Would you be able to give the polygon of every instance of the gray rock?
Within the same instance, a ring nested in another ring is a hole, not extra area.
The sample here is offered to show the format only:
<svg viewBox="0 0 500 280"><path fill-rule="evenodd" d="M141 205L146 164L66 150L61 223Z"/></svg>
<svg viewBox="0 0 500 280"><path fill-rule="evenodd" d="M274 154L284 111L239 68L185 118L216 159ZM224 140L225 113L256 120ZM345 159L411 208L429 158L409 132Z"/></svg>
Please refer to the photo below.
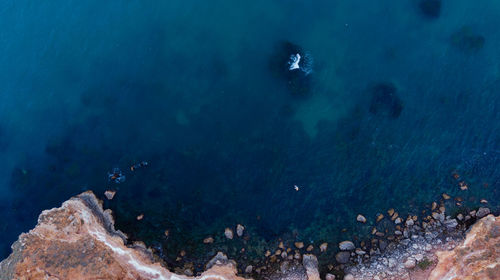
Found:
<svg viewBox="0 0 500 280"><path fill-rule="evenodd" d="M328 273L327 273L325 277L325 280L335 280L335 275Z"/></svg>
<svg viewBox="0 0 500 280"><path fill-rule="evenodd" d="M353 242L349 241L343 241L339 243L339 247L340 249L345 251L348 250L354 250L355 248L355 246Z"/></svg>
<svg viewBox="0 0 500 280"><path fill-rule="evenodd" d="M446 220L444 223L445 226L450 229L455 228L458 224L457 220L455 219L448 219L450 220Z"/></svg>
<svg viewBox="0 0 500 280"><path fill-rule="evenodd" d="M415 259L411 258L408 258L406 262L404 263L404 267L408 269L411 269L415 267L416 266L416 262Z"/></svg>
<svg viewBox="0 0 500 280"><path fill-rule="evenodd" d="M379 240L379 247L381 251L383 251L387 248L387 244L388 245L386 241L382 240Z"/></svg>
<svg viewBox="0 0 500 280"><path fill-rule="evenodd" d="M250 273L253 271L253 266L252 265L248 265L245 269L245 273L249 274Z"/></svg>
<svg viewBox="0 0 500 280"><path fill-rule="evenodd" d="M478 209L476 213L476 217L481 218L486 216L491 213L489 208L482 207Z"/></svg>
<svg viewBox="0 0 500 280"><path fill-rule="evenodd" d="M396 260L392 258L389 258L388 260L388 264L389 268L394 268L396 265Z"/></svg>
<svg viewBox="0 0 500 280"><path fill-rule="evenodd" d="M354 276L350 274L346 274L344 277L344 280L355 280Z"/></svg>
<svg viewBox="0 0 500 280"><path fill-rule="evenodd" d="M343 251L336 254L335 258L338 263L345 264L349 262L350 254L349 252Z"/></svg>

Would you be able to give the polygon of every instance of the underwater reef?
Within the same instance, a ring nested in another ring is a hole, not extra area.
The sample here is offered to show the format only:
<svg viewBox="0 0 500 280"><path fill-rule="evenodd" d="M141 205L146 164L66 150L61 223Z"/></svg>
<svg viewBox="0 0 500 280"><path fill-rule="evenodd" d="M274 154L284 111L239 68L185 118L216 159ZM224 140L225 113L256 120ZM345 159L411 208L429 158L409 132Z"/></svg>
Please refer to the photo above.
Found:
<svg viewBox="0 0 500 280"><path fill-rule="evenodd" d="M18 240L12 246L13 253L0 263L0 279L185 279L222 280L227 279L244 280L239 274L236 264L220 251L206 264L204 272L196 276L188 269L179 273L171 272L161 260L141 242L127 243L127 236L115 228L111 211L103 209L102 204L91 191L87 191L64 202L61 207L43 211L39 217L37 226L28 232L20 235ZM365 264L354 267L346 267L347 274L343 275L344 279L496 279L500 270L500 247L500 217L494 217L488 208L482 208L470 214L479 220L466 232L465 239L455 237L449 238L438 246L425 245L425 252L402 258L398 260L393 258L399 251L393 250L387 266L378 264L375 259L370 265ZM304 254L294 260L283 260L278 270L260 278L267 279L297 279L312 280L320 279L317 258L311 254ZM434 212L435 221L426 222L427 228L443 224L446 229L455 229L459 223L454 219L444 217L443 213ZM352 255L363 255L358 248L354 254L354 244L348 240L338 244L347 259ZM416 234L411 236L413 243L410 250L417 250L421 245ZM404 223L411 229L416 225L410 216ZM225 236L230 239L234 237L232 230L226 229ZM335 275L327 273L324 278L330 280L336 279ZM240 236L244 227L240 224L235 231ZM251 271L253 267L249 266L244 271ZM402 222L402 218L398 217L394 221ZM363 223L362 216L357 219ZM391 212L393 217L398 213ZM327 250L327 245L321 249ZM295 247L302 247L300 243Z"/></svg>

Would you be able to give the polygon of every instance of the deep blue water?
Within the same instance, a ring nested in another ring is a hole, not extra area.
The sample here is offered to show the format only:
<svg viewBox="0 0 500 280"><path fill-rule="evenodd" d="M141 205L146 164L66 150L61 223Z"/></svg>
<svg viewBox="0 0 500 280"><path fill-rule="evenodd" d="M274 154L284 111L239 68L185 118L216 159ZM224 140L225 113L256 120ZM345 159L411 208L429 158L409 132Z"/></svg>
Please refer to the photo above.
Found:
<svg viewBox="0 0 500 280"><path fill-rule="evenodd" d="M168 264L174 266L177 253L184 248L191 258L204 259L220 248L239 260L256 258L280 238L316 243L363 237L371 228L376 213L394 207L403 215L416 214L445 193L463 198L465 208L477 208L480 199L487 199L491 208L498 211L500 194L500 32L500 4L496 1L443 0L440 11L423 13L417 1L270 1L266 0L248 1L7 1L0 3L0 155L2 159L0 171L0 257L8 256L11 244L21 232L32 228L41 209L56 207L71 196L90 189L102 198L105 189L118 189L116 197L104 205L114 211L119 229L162 250ZM292 43L314 59L311 74L292 78L280 59L289 55L283 43ZM224 240L222 234L225 227L243 223L251 236L248 242ZM123 170L128 179L119 185L108 181L107 175L115 166ZM128 167L145 159L150 164L131 173ZM460 191L455 173L470 186L468 191ZM355 222L358 212L370 219L366 226ZM203 245L201 241L208 235L217 237L214 245ZM246 256L236 252L246 245ZM134 219L144 212L143 221ZM162 233L169 228L169 239Z"/></svg>

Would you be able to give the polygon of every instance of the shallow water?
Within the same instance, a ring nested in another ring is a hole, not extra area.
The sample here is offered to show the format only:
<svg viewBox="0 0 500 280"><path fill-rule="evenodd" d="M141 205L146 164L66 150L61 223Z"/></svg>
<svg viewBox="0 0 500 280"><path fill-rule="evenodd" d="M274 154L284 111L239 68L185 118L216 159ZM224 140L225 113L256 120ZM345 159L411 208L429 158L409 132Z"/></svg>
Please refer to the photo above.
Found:
<svg viewBox="0 0 500 280"><path fill-rule="evenodd" d="M0 62L2 66L0 101L0 178L1 256L5 258L18 234L34 226L40 210L59 206L62 201L85 190L93 190L102 198L105 189L118 189L116 197L104 205L114 211L118 227L134 240L144 240L149 246L161 247L168 265L175 266L178 252L185 249L189 258L204 260L221 248L243 263L263 256L263 250L273 247L277 239L335 243L345 238L363 238L370 230L376 214L394 206L402 215L417 214L443 193L463 198L465 207L478 207L480 199L488 199L490 208L499 210L500 162L500 32L500 5L495 1L444 1L439 18L424 17L415 0L378 4L367 1L255 1L247 2L221 1L52 1L48 2L4 1L0 6L0 21L4 27L0 37ZM272 63L283 40L298 45L315 59L306 96L296 96ZM227 241L223 237L224 228L244 223L251 239ZM122 184L109 183L107 174L115 167L122 168L127 178ZM394 91L374 98L377 84L393 87ZM128 167L145 159L150 165L131 172ZM455 173L468 183L469 191L460 191ZM370 220L365 226L354 221L359 212ZM204 245L201 240L210 234L217 239L213 245ZM320 259L323 266L332 258L333 250ZM401 106L398 114L393 112L396 102ZM134 218L143 212L145 219L138 221ZM245 254L238 253L242 245L247 249Z"/></svg>

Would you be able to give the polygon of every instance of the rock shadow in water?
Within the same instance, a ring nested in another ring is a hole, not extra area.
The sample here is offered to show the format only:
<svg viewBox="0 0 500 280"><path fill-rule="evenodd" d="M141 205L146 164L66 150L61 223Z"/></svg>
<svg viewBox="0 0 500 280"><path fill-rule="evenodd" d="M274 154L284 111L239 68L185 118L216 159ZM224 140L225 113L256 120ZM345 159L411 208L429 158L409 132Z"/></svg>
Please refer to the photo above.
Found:
<svg viewBox="0 0 500 280"><path fill-rule="evenodd" d="M419 3L419 8L423 16L430 19L436 19L440 17L442 4L440 0L421 0Z"/></svg>
<svg viewBox="0 0 500 280"><path fill-rule="evenodd" d="M403 105L402 100L398 97L397 92L397 88L391 83L382 82L384 83L379 83L369 89L369 92L371 92L372 97L370 102L369 111L374 115L382 116L390 118L395 119L399 117L403 109Z"/></svg>
<svg viewBox="0 0 500 280"><path fill-rule="evenodd" d="M467 26L463 26L462 28L455 32L451 35L450 40L451 45L465 53L476 53L480 51L484 47L485 41L484 36L478 34L473 31L471 27Z"/></svg>

